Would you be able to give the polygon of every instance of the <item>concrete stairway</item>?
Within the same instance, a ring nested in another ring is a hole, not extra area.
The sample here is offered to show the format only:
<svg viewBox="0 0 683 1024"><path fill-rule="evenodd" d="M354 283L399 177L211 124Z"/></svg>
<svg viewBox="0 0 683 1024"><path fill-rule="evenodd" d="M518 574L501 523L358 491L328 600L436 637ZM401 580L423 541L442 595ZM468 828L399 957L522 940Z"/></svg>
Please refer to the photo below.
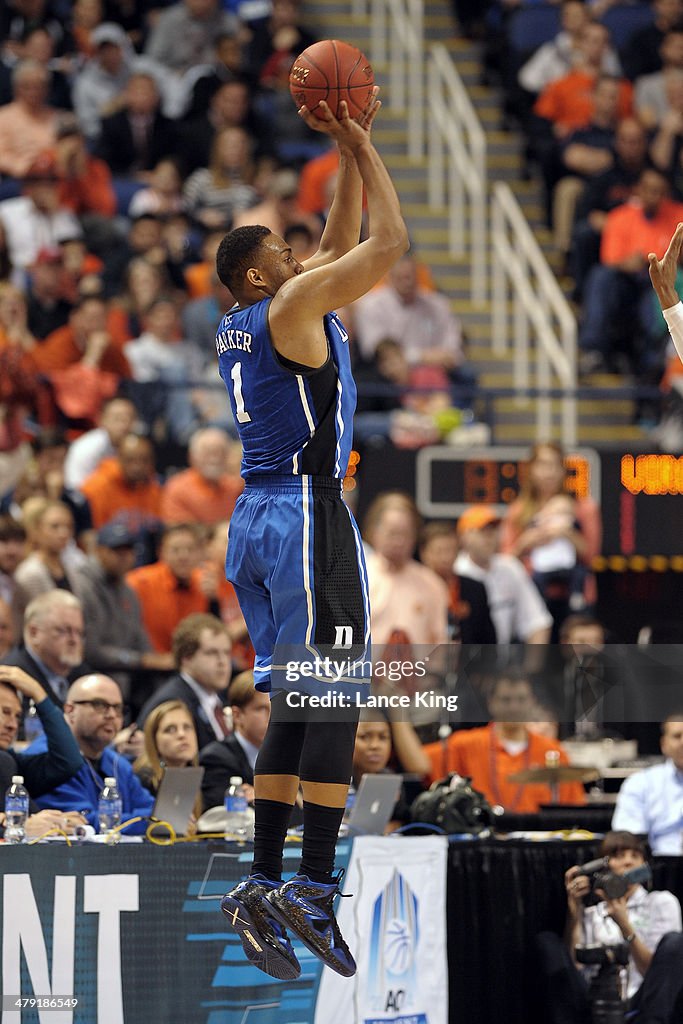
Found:
<svg viewBox="0 0 683 1024"><path fill-rule="evenodd" d="M453 311L460 318L468 341L468 360L477 375L481 389L513 388L512 359L496 357L490 345L490 308L475 307L470 300L470 274L467 260L455 261L448 252L446 208L434 208L428 204L427 161L415 165L407 158L405 114L387 106L387 67L375 66L376 79L385 91L385 104L373 130L373 137L387 165L401 197L402 209L418 256L431 267L437 286L449 297ZM467 88L487 136L489 179L508 181L552 267L559 271L556 252L544 223L541 190L537 182L523 180L522 154L523 140L518 135L501 129L501 105L495 90L481 84L482 70L478 45L458 37L448 0L429 0L425 5L425 35L427 42L440 42L446 45ZM609 400L603 397L579 400L579 443L597 446L625 442L630 445L647 444L647 434L632 424L633 404L628 399ZM309 0L305 10L305 20L321 38L341 38L370 53L370 18L354 18L347 3L334 0ZM527 444L535 439L535 403L512 398L497 398L493 404L494 442L501 444ZM621 385L620 378L606 375L591 379L594 385L611 390ZM554 403L554 438L559 439L559 403ZM483 404L475 411L484 419Z"/></svg>

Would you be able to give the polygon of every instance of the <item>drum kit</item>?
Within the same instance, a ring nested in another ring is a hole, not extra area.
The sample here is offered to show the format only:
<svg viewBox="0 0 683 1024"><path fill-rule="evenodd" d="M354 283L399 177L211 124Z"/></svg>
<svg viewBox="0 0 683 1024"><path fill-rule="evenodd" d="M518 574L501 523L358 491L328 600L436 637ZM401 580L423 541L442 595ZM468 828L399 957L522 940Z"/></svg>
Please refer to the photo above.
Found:
<svg viewBox="0 0 683 1024"><path fill-rule="evenodd" d="M559 764L559 752L550 752L546 757L546 765L533 766L508 776L510 782L522 784L546 784L550 786L552 803L558 803L560 784L570 782L592 782L600 778L600 771L596 768L578 765Z"/></svg>

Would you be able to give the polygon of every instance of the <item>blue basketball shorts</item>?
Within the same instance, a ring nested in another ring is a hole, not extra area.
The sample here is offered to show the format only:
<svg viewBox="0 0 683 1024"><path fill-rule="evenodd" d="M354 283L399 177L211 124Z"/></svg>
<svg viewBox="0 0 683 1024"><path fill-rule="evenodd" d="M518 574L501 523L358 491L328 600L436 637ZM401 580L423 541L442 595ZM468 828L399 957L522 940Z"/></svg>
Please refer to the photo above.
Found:
<svg viewBox="0 0 683 1024"><path fill-rule="evenodd" d="M360 531L341 495L341 481L330 477L298 476L264 476L248 481L230 520L225 575L234 586L256 654L254 672L256 688L266 691L273 689L304 690L317 693L333 684L348 693L356 689L366 690L370 676L370 619L367 575ZM301 661L303 674L291 665ZM334 667L324 663L325 657L334 659Z"/></svg>

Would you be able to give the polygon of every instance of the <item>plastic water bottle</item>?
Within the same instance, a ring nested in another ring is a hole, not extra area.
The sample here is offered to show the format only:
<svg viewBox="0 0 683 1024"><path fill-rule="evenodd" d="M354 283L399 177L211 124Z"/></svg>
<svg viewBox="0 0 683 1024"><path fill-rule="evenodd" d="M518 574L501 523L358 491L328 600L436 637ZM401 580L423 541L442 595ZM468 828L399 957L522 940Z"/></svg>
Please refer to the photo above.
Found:
<svg viewBox="0 0 683 1024"><path fill-rule="evenodd" d="M246 790L241 777L235 776L230 778L230 783L225 792L224 803L226 815L225 839L234 841L243 842L251 837L252 819L249 810Z"/></svg>
<svg viewBox="0 0 683 1024"><path fill-rule="evenodd" d="M100 833L106 836L108 845L118 843L120 838L120 832L115 829L120 824L122 816L122 803L117 786L117 780L111 776L104 779L104 786L100 794L98 806L99 829Z"/></svg>
<svg viewBox="0 0 683 1024"><path fill-rule="evenodd" d="M12 777L11 785L6 792L5 801L5 842L12 844L19 844L25 842L25 827L29 812L29 795L23 784L24 780L23 776L17 775Z"/></svg>

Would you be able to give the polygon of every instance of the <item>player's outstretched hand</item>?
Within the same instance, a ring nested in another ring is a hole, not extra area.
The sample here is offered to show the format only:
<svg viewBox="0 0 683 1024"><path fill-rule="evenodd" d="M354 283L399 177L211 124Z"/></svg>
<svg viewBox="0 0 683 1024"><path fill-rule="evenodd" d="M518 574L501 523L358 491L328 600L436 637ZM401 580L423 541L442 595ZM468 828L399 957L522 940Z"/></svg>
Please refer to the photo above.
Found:
<svg viewBox="0 0 683 1024"><path fill-rule="evenodd" d="M656 254L650 253L648 257L650 279L663 309L669 308L679 302L679 297L675 289L675 284L683 240L683 223L679 223L673 235L666 252L661 260L658 260Z"/></svg>
<svg viewBox="0 0 683 1024"><path fill-rule="evenodd" d="M326 101L321 101L316 108L316 113L312 113L305 104L298 110L299 114L311 129L328 135L334 139L339 146L355 149L367 142L369 129L379 106L376 95L361 116L364 123L362 125L350 117L346 102L342 100L339 106L339 116L336 118Z"/></svg>

